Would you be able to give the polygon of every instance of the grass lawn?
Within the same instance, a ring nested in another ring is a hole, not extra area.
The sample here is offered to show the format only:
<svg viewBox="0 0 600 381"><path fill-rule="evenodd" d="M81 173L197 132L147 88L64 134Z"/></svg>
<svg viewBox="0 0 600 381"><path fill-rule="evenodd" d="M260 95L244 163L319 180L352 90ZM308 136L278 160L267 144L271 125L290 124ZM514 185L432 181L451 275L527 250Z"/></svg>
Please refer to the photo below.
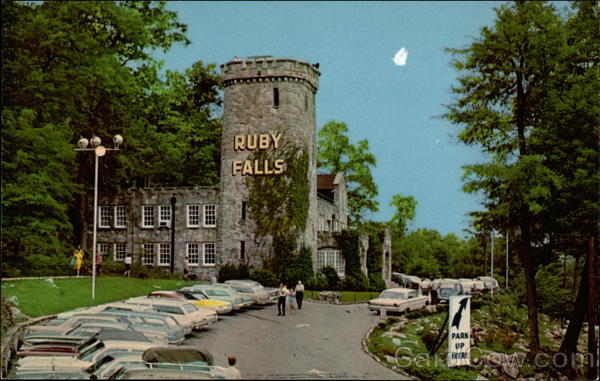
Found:
<svg viewBox="0 0 600 381"><path fill-rule="evenodd" d="M341 302L356 302L365 301L376 298L380 293L378 292L374 292L362 291L358 292L354 291L341 291ZM316 300L319 300L319 294L321 291L306 290L305 294L305 298Z"/></svg>
<svg viewBox="0 0 600 381"><path fill-rule="evenodd" d="M90 306L125 299L131 297L145 295L151 291L177 289L197 282L174 279L142 279L104 276L96 278L95 299L91 299L91 292L92 282L91 277L71 278L55 278L52 283L44 279L34 279L2 281L1 288L3 297L7 298L16 297L18 301L17 307L25 314L30 317L36 317L59 313L81 307Z"/></svg>

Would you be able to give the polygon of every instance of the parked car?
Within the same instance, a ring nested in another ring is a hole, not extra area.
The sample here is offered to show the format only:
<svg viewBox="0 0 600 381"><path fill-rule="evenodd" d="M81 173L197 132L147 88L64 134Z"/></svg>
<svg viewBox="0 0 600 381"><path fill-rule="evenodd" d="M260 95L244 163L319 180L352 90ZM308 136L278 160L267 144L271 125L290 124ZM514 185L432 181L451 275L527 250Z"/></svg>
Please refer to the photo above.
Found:
<svg viewBox="0 0 600 381"><path fill-rule="evenodd" d="M114 310L110 309L105 309L98 314L124 316L130 321L144 327L149 330L165 332L168 344L179 344L184 341L186 332L185 328L181 326L176 319L169 315L158 312L142 312L130 311L118 309Z"/></svg>
<svg viewBox="0 0 600 381"><path fill-rule="evenodd" d="M243 302L242 297L238 295L235 291L227 288L217 286L197 284L197 285L190 286L182 288L182 290L187 291L194 293L202 293L212 299L228 302L232 305L233 310L237 310L241 309Z"/></svg>
<svg viewBox="0 0 600 381"><path fill-rule="evenodd" d="M486 290L493 292L497 292L499 288L499 284L497 280L495 278L487 276L481 276L474 279L484 282L484 284L486 288Z"/></svg>
<svg viewBox="0 0 600 381"><path fill-rule="evenodd" d="M195 294L185 291L177 290L175 291L154 291L148 294L147 297L152 298L154 297L181 300L188 300L193 302L198 307L214 311L218 314L225 314L231 312L232 308L230 303L217 300L213 300L202 294Z"/></svg>
<svg viewBox="0 0 600 381"><path fill-rule="evenodd" d="M421 278L414 276L409 275L405 275L401 278L402 281L401 285L407 288L418 290L421 286Z"/></svg>
<svg viewBox="0 0 600 381"><path fill-rule="evenodd" d="M61 356L70 357L77 357L94 345L99 342L96 338L97 334L92 337L74 337L66 342L60 334L57 338L51 337L47 337L42 340L37 340L22 344L18 349L17 354L20 358L29 357Z"/></svg>
<svg viewBox="0 0 600 381"><path fill-rule="evenodd" d="M84 370L88 363L73 357L41 357L31 358L25 357L17 362L14 378L19 379L86 379L90 377Z"/></svg>
<svg viewBox="0 0 600 381"><path fill-rule="evenodd" d="M256 281L250 280L228 280L223 283L228 284L237 284L248 285L256 287L262 291L269 293L270 303L274 303L277 302L278 296L278 289L271 287L265 287L260 283Z"/></svg>
<svg viewBox="0 0 600 381"><path fill-rule="evenodd" d="M256 304L263 305L270 304L271 300L270 294L256 286L248 284L237 283L229 282L225 282L224 285L231 288L241 295L249 298L253 300Z"/></svg>
<svg viewBox="0 0 600 381"><path fill-rule="evenodd" d="M430 304L430 298L427 296L419 295L418 290L416 290L405 288L391 288L383 291L378 298L369 301L367 307L371 311L375 311L379 314L382 312L407 312L420 309Z"/></svg>
<svg viewBox="0 0 600 381"><path fill-rule="evenodd" d="M192 302L184 300L170 300L159 298L136 297L134 298L127 299L126 303L151 306L160 312L168 314L173 317L183 326L189 327L190 332L194 329L201 329L217 322L218 318L216 312L203 309L200 309Z"/></svg>
<svg viewBox="0 0 600 381"><path fill-rule="evenodd" d="M436 280L434 288L432 294L432 299L434 304L443 303L448 303L450 296L457 295L464 293L464 288L460 281L453 279L444 279L440 280Z"/></svg>
<svg viewBox="0 0 600 381"><path fill-rule="evenodd" d="M256 304L256 301L251 297L237 292L234 288L230 287L230 285L222 283L214 283L216 284L211 284L212 287L219 287L225 290L226 290L236 296L241 297L242 300L241 305L242 308L250 307Z"/></svg>
<svg viewBox="0 0 600 381"><path fill-rule="evenodd" d="M85 322L74 327L66 327L61 331L52 331L55 335L72 336L92 336L106 330L118 330L126 333L133 332L157 344L168 344L168 334L162 329L158 329L139 322L134 322L127 318L117 321L101 321ZM35 331L24 336L23 341L27 343L40 337L48 334L48 332L40 331Z"/></svg>

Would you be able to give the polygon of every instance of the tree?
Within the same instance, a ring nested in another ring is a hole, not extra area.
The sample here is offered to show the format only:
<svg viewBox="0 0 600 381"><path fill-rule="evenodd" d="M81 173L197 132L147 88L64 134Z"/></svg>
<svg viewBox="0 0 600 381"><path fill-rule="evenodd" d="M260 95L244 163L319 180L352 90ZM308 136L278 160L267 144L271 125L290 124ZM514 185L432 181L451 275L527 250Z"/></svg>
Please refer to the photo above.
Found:
<svg viewBox="0 0 600 381"><path fill-rule="evenodd" d="M375 199L378 192L377 187L372 177L371 168L376 167L376 157L369 152L369 145L367 140L361 140L355 145L350 143L347 135L348 127L342 122L330 121L324 125L318 133L318 168L321 173L325 172L336 173L340 172L344 173L348 191L349 221L351 225L357 225L363 222L363 215L366 210L374 212L378 211L378 203Z"/></svg>
<svg viewBox="0 0 600 381"><path fill-rule="evenodd" d="M400 237L404 236L407 228L408 222L413 220L415 216L415 210L418 203L412 196L403 196L399 194L393 195L393 198L389 205L395 208L395 212L389 223L392 229L392 232Z"/></svg>
<svg viewBox="0 0 600 381"><path fill-rule="evenodd" d="M493 219L498 216L496 226L501 220L519 232L519 255L524 268L526 282L531 354L539 352L539 340L537 312L533 242L544 242L545 235L539 227L545 206L551 199L551 194L560 187L560 178L545 166L544 157L532 148L531 135L540 125L540 115L544 113L543 105L549 89L550 79L557 72L559 63L564 56L564 35L561 20L552 6L544 3L518 2L512 5L504 5L496 10L497 19L493 28L483 27L481 37L464 50L448 49L453 53L464 56L463 60L455 60L455 68L466 73L459 80L461 86L453 88L453 92L459 96L455 103L449 106L445 116L454 123L466 126L457 136L463 143L479 145L492 159L491 163L465 166L465 190L469 192L484 192L488 201L486 206Z"/></svg>

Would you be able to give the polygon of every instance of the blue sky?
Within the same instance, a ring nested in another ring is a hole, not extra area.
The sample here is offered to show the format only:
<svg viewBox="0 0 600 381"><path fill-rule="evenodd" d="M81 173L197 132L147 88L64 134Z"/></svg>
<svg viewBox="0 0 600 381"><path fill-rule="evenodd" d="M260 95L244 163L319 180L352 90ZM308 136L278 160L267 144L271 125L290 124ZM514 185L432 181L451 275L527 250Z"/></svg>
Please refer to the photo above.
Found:
<svg viewBox="0 0 600 381"><path fill-rule="evenodd" d="M293 58L313 63L320 62L320 86L317 96L317 129L330 120L342 121L348 125L351 143L367 138L378 163L372 174L379 189L380 212L367 216L373 220L388 221L395 212L389 205L393 195L413 196L418 203L415 218L409 229L426 228L437 229L441 234L454 233L464 237L462 230L469 226L468 212L480 209L477 197L461 192L462 165L484 161L478 149L459 144L454 136L460 129L439 117L445 112L444 106L452 101L451 86L457 84L458 74L450 64L452 55L444 51L445 47L465 47L477 36L484 25L493 25L495 14L493 10L500 2L200 2L168 2L168 8L177 11L181 21L188 25L189 47L177 46L162 57L166 69L183 70L199 60L220 65L231 60L236 56L245 57L259 55ZM405 66L394 64L394 55L403 48L407 52Z"/></svg>

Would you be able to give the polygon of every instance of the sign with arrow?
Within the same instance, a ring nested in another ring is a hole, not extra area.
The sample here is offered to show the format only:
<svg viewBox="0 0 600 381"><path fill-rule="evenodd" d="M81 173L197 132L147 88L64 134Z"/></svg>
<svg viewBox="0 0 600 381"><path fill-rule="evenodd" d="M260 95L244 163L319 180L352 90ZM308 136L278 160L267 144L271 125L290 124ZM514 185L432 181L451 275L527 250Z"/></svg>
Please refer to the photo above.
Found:
<svg viewBox="0 0 600 381"><path fill-rule="evenodd" d="M448 341L447 367L457 366L470 365L470 296L466 295L454 295L449 298Z"/></svg>

